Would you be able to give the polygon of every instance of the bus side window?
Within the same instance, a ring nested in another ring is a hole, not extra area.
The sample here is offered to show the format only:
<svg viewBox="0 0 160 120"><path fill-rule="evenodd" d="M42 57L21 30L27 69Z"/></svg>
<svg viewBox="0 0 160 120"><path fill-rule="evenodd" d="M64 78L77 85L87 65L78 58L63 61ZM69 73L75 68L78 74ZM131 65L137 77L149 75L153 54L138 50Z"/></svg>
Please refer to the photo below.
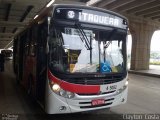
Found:
<svg viewBox="0 0 160 120"><path fill-rule="evenodd" d="M28 56L29 54L29 52L30 48L29 50L30 40L30 33L31 35L30 28L27 32L26 37L25 45L25 49L24 53L25 51L25 56Z"/></svg>
<svg viewBox="0 0 160 120"><path fill-rule="evenodd" d="M51 48L53 49L52 53L50 50L51 53L50 54L50 59L57 61L58 59L58 58L57 54L54 54L58 52L58 45L57 47L58 42L55 35L55 31L51 26L52 29L50 29L49 45L50 47Z"/></svg>
<svg viewBox="0 0 160 120"><path fill-rule="evenodd" d="M35 55L36 57L36 52L37 42L36 44L37 40L36 42L37 38L37 26L36 26L32 28L32 31L31 34L32 32L31 37L30 52L30 55L34 57Z"/></svg>
<svg viewBox="0 0 160 120"><path fill-rule="evenodd" d="M38 50L37 48L38 52L37 53L37 57L39 64L40 69L42 69L46 66L47 62L46 49L47 34L47 27L45 26L47 26L45 22L43 23L38 25L37 36L38 45L37 43Z"/></svg>
<svg viewBox="0 0 160 120"><path fill-rule="evenodd" d="M31 44L30 49L30 55L34 57L36 54L36 45L35 44Z"/></svg>
<svg viewBox="0 0 160 120"><path fill-rule="evenodd" d="M25 48L25 56L28 56L29 50L29 45L26 45Z"/></svg>

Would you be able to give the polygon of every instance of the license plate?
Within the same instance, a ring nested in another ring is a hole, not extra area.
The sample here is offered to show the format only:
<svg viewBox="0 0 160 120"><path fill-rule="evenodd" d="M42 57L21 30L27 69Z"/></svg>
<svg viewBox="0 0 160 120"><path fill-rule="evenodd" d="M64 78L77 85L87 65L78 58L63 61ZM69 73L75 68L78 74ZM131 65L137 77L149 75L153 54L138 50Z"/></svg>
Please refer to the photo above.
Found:
<svg viewBox="0 0 160 120"><path fill-rule="evenodd" d="M98 99L96 100L92 100L92 106L100 105L105 104L105 100L103 99Z"/></svg>

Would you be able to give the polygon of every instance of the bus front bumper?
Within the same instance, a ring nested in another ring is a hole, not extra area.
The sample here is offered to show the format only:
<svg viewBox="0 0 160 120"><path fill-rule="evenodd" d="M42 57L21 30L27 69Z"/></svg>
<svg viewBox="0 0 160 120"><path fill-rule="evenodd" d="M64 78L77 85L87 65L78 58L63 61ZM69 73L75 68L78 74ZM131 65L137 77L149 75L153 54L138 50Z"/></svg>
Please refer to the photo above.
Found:
<svg viewBox="0 0 160 120"><path fill-rule="evenodd" d="M53 92L50 93L46 98L46 104L45 109L46 113L51 114L57 114L72 113L88 111L101 109L108 108L118 105L126 103L127 100L128 88L127 86L122 92L118 93L103 95L98 95L86 96L76 95L75 98L71 99L69 99L62 97L58 95ZM104 104L96 105L92 105L92 101L95 100L99 100L97 99L101 99L105 100L105 102Z"/></svg>

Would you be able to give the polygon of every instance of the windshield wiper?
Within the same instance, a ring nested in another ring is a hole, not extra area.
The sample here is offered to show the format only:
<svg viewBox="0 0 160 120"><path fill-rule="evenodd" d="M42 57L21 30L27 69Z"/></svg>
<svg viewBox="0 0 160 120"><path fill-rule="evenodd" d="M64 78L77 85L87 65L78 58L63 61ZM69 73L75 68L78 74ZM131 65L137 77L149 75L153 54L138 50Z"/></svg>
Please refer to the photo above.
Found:
<svg viewBox="0 0 160 120"><path fill-rule="evenodd" d="M87 37L87 36L84 31L81 27L79 23L74 24L76 25L83 38L82 39L80 35L79 35L81 40L82 40L83 43L85 43L85 48L86 46L87 50L90 50L90 64L92 64L92 39L90 35L90 42Z"/></svg>
<svg viewBox="0 0 160 120"><path fill-rule="evenodd" d="M83 43L83 39L87 48L87 50L91 50L92 48L91 41L89 41L84 31L79 24L80 23L76 23L76 25L78 28L78 29L80 32L83 38L81 38L81 39Z"/></svg>
<svg viewBox="0 0 160 120"><path fill-rule="evenodd" d="M113 42L111 41L107 42L105 45L104 43L104 47L105 49L109 47L109 45Z"/></svg>

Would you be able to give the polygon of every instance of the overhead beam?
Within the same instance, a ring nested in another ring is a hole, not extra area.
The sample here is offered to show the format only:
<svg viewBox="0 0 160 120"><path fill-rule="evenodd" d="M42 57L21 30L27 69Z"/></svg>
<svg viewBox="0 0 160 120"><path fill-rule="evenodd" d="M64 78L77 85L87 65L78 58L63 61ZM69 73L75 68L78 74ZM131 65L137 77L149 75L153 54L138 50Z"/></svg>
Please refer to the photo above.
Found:
<svg viewBox="0 0 160 120"><path fill-rule="evenodd" d="M127 11L128 14L132 13L136 13L136 12L144 10L158 6L160 6L159 3L160 5L160 1L159 0L155 0L155 1L149 3L143 4L145 5L138 6Z"/></svg>
<svg viewBox="0 0 160 120"><path fill-rule="evenodd" d="M2 49L7 45L9 41L6 43L0 42L0 49Z"/></svg>
<svg viewBox="0 0 160 120"><path fill-rule="evenodd" d="M0 43L0 49L5 49L3 48L7 45L5 44L4 44Z"/></svg>
<svg viewBox="0 0 160 120"><path fill-rule="evenodd" d="M159 14L160 16L160 10L149 14L144 15L145 19L147 17L153 17L158 15Z"/></svg>
<svg viewBox="0 0 160 120"><path fill-rule="evenodd" d="M102 0L101 2L97 3L97 5L95 6L103 8L104 7L107 5L112 3L116 1L117 0Z"/></svg>
<svg viewBox="0 0 160 120"><path fill-rule="evenodd" d="M13 4L24 5L22 6L27 5L25 6L32 5L40 5L40 4L44 5L49 1L47 0L0 0L0 3L3 4Z"/></svg>
<svg viewBox="0 0 160 120"><path fill-rule="evenodd" d="M145 10L138 12L135 13L136 16L144 15L149 13L153 13L160 10L160 6L157 6L157 7L146 9L148 10Z"/></svg>
<svg viewBox="0 0 160 120"><path fill-rule="evenodd" d="M14 5L15 4L21 6L31 6L29 5L38 6L44 6L51 0L0 0L0 3L3 4L9 4L9 3ZM80 0L68 0L69 1L65 0L55 0L55 3L71 3L71 1L72 1L72 4L74 1L74 4L84 4L84 5L86 4L78 1Z"/></svg>
<svg viewBox="0 0 160 120"><path fill-rule="evenodd" d="M15 35L12 33L0 33L0 37L11 37Z"/></svg>
<svg viewBox="0 0 160 120"><path fill-rule="evenodd" d="M7 6L5 18L5 19L3 20L8 21L9 13L10 15L10 10L12 5L9 3ZM6 28L5 26L3 29L3 32L5 32Z"/></svg>
<svg viewBox="0 0 160 120"><path fill-rule="evenodd" d="M0 42L0 49L3 49L6 45L8 43L4 43L6 44Z"/></svg>
<svg viewBox="0 0 160 120"><path fill-rule="evenodd" d="M2 38L2 41L0 38L0 45L6 45L14 39L8 39L7 41L7 38L4 42Z"/></svg>
<svg viewBox="0 0 160 120"><path fill-rule="evenodd" d="M12 40L14 38L0 38L0 41L4 41L2 42L6 41L7 41L7 42Z"/></svg>
<svg viewBox="0 0 160 120"><path fill-rule="evenodd" d="M0 27L23 27L27 26L27 23L22 22L18 22L4 21L0 21Z"/></svg>
<svg viewBox="0 0 160 120"><path fill-rule="evenodd" d="M24 20L32 9L34 7L32 6L28 6L26 10L19 21L19 22L23 22ZM15 33L17 29L16 27L15 30L14 28L12 32Z"/></svg>
<svg viewBox="0 0 160 120"><path fill-rule="evenodd" d="M117 0L115 1L110 4L109 4L106 6L104 7L110 10L113 10L117 8L132 2L136 0Z"/></svg>
<svg viewBox="0 0 160 120"><path fill-rule="evenodd" d="M153 1L155 0L137 0L135 1L134 1L130 3L120 7L115 10L121 12L126 12L127 10L132 9L138 6L140 6Z"/></svg>
<svg viewBox="0 0 160 120"><path fill-rule="evenodd" d="M152 20L159 19L160 17L160 15L156 15L158 16L155 16L151 18Z"/></svg>
<svg viewBox="0 0 160 120"><path fill-rule="evenodd" d="M15 39L12 39L4 48L6 49L13 45L13 40Z"/></svg>
<svg viewBox="0 0 160 120"><path fill-rule="evenodd" d="M22 16L19 22L22 22L26 17L32 9L34 7L32 6L28 6L26 10Z"/></svg>

